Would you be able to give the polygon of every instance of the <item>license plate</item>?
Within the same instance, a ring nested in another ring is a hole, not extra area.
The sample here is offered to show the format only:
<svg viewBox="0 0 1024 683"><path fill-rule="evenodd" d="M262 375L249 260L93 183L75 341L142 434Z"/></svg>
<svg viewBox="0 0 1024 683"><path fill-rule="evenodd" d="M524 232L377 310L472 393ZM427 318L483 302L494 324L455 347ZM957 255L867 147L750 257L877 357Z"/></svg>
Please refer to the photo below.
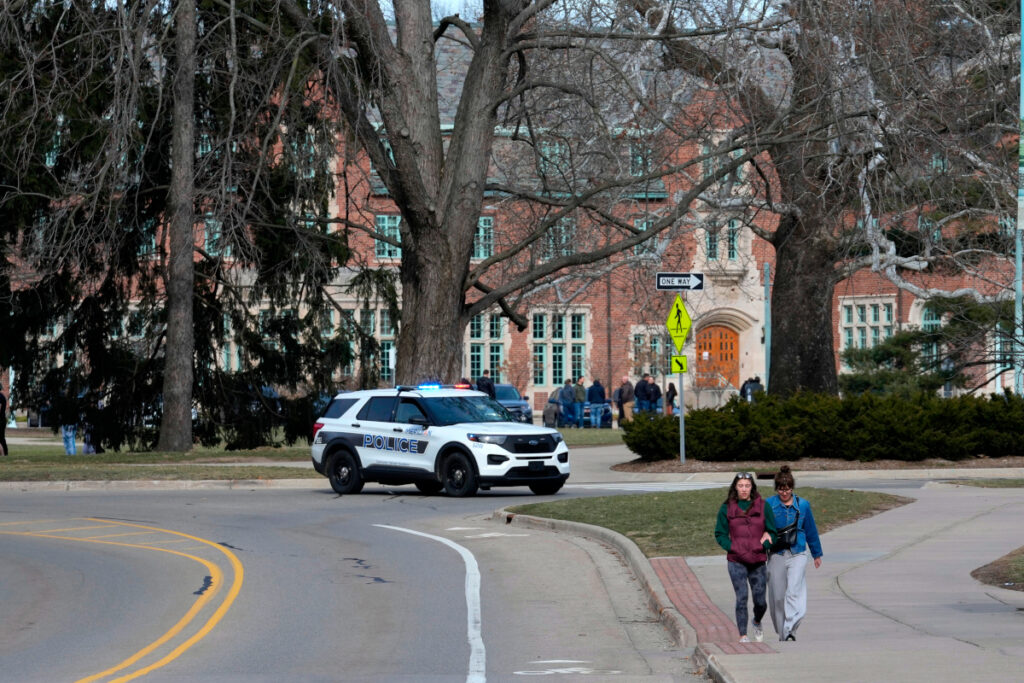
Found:
<svg viewBox="0 0 1024 683"><path fill-rule="evenodd" d="M544 468L544 462L537 460L529 461L529 471L542 471Z"/></svg>

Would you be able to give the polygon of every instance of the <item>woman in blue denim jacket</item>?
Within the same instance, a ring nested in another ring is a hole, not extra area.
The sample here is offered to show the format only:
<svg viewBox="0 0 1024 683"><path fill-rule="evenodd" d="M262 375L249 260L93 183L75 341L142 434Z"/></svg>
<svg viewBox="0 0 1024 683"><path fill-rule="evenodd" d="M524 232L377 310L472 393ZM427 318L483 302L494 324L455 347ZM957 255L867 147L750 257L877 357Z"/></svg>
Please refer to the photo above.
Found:
<svg viewBox="0 0 1024 683"><path fill-rule="evenodd" d="M789 466L783 466L774 478L776 495L767 499L766 504L771 506L777 529L781 530L796 522L798 532L796 544L787 549L772 552L767 563L769 612L774 627L781 641L795 641L795 633L806 612L807 591L806 587L807 547L816 569L821 566L822 548L810 504L793 493L795 482Z"/></svg>

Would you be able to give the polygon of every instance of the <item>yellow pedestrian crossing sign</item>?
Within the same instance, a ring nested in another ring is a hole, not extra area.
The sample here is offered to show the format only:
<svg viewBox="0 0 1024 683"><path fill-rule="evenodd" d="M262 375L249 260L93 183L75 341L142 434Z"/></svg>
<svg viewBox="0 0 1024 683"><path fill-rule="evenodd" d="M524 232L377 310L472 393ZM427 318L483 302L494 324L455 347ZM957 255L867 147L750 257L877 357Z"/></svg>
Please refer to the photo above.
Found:
<svg viewBox="0 0 1024 683"><path fill-rule="evenodd" d="M683 355L671 355L671 374L681 374L687 372L687 356Z"/></svg>
<svg viewBox="0 0 1024 683"><path fill-rule="evenodd" d="M672 309L666 322L667 330L673 341L677 352L681 352L684 343L691 326L692 321L684 305L681 295L677 294Z"/></svg>

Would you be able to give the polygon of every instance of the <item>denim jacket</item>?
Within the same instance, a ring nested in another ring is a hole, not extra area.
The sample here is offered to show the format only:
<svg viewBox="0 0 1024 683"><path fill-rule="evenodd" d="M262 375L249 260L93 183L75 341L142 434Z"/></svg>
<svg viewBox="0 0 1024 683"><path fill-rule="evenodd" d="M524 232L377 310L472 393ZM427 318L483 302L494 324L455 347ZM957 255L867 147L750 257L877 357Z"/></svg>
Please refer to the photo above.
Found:
<svg viewBox="0 0 1024 683"><path fill-rule="evenodd" d="M810 504L794 494L794 505L790 506L784 505L777 494L766 499L767 504L771 506L777 528L782 529L796 521L798 507L800 519L797 542L791 549L792 554L800 554L809 546L813 558L819 558L823 554L818 532Z"/></svg>

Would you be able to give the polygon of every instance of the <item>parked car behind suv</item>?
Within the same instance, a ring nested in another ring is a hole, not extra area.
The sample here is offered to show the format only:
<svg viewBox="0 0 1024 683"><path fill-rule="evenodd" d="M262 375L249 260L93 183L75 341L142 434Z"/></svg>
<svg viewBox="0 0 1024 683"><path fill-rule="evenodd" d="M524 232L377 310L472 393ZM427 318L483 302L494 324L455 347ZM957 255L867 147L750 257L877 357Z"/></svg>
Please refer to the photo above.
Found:
<svg viewBox="0 0 1024 683"><path fill-rule="evenodd" d="M511 384L500 384L495 384L495 397L498 402L507 409L512 416L518 421L528 423L532 423L532 409L528 400L520 394L518 390Z"/></svg>
<svg viewBox="0 0 1024 683"><path fill-rule="evenodd" d="M313 427L312 460L315 470L329 478L332 488L340 494L358 493L368 480L390 485L415 484L420 491L430 494L444 490L449 496L462 497L496 486L527 486L537 495L551 495L560 490L570 473L568 449L557 430L518 423L506 409L482 392L453 387L402 387L341 393L333 398Z"/></svg>

